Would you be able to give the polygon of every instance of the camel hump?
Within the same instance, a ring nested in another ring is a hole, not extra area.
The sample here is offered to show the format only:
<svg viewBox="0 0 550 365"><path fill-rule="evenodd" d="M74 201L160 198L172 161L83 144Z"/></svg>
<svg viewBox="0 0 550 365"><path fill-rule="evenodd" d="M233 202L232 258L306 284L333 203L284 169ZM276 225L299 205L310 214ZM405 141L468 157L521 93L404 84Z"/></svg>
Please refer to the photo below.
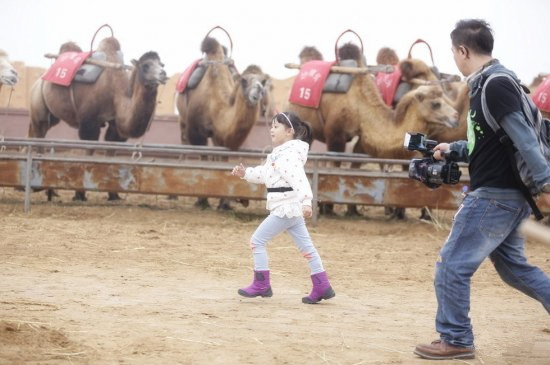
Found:
<svg viewBox="0 0 550 365"><path fill-rule="evenodd" d="M345 44L339 48L338 53L340 60L355 60L360 65L362 64L363 54L362 56L360 48L356 45L352 43L347 43Z"/></svg>
<svg viewBox="0 0 550 365"><path fill-rule="evenodd" d="M102 40L99 44L97 49L106 53L111 54L116 53L116 52L121 50L121 47L119 42L116 38L112 37L107 37Z"/></svg>
<svg viewBox="0 0 550 365"><path fill-rule="evenodd" d="M402 60L399 64L399 68L401 69L403 80L410 80L414 78L420 78L426 80L435 80L437 79L434 73L430 67L423 61L418 59L409 58Z"/></svg>
<svg viewBox="0 0 550 365"><path fill-rule="evenodd" d="M210 54L218 52L221 47L220 48L220 43L214 38L210 37L206 37L202 42L201 47L201 52L208 54Z"/></svg>
<svg viewBox="0 0 550 365"><path fill-rule="evenodd" d="M82 52L82 50L75 42L69 41L70 42L63 43L60 48L59 50L59 54L67 52Z"/></svg>
<svg viewBox="0 0 550 365"><path fill-rule="evenodd" d="M312 60L323 60L323 57L321 53L313 46L305 46L302 50L299 55L300 63L302 64Z"/></svg>
<svg viewBox="0 0 550 365"><path fill-rule="evenodd" d="M395 50L391 48L387 47L384 47L379 50L376 59L377 64L384 65L384 64L391 65L396 65L399 63L399 59Z"/></svg>

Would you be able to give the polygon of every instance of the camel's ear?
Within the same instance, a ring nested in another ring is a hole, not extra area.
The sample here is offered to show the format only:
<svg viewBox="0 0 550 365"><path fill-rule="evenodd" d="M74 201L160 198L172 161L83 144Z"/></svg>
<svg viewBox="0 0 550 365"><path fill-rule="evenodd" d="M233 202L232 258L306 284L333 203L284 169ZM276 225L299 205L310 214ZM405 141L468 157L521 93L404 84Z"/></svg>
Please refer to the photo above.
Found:
<svg viewBox="0 0 550 365"><path fill-rule="evenodd" d="M423 92L417 91L415 94L416 99L420 102L424 101L425 97L426 99L426 94Z"/></svg>
<svg viewBox="0 0 550 365"><path fill-rule="evenodd" d="M132 59L131 62L134 67L137 67L138 65L138 61L134 59Z"/></svg>
<svg viewBox="0 0 550 365"><path fill-rule="evenodd" d="M245 89L247 88L248 84L248 80L245 78L241 78L240 80L242 88Z"/></svg>

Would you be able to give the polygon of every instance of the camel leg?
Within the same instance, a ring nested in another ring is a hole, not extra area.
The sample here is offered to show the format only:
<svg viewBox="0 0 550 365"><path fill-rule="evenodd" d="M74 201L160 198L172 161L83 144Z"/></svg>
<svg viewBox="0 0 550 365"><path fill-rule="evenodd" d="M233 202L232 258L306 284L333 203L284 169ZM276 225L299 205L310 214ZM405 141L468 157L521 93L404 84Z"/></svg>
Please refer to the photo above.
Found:
<svg viewBox="0 0 550 365"><path fill-rule="evenodd" d="M188 142L192 145L201 146L207 146L208 142L207 132L202 129L202 122L198 121L191 120L186 126ZM203 209L207 209L211 207L208 201L208 197L199 197L194 205L194 206ZM201 161L207 161L207 157L201 156Z"/></svg>
<svg viewBox="0 0 550 365"><path fill-rule="evenodd" d="M99 139L100 131L100 127L94 123L83 120L79 127L79 137L81 140L96 141ZM76 190L72 200L75 201L87 201L86 195L84 190ZM92 150L87 150L87 155L91 156L95 152Z"/></svg>
<svg viewBox="0 0 550 365"><path fill-rule="evenodd" d="M115 121L108 121L108 127L105 136L105 141L122 142L126 142L128 139L121 137L117 130L116 131ZM108 196L107 201L114 201L121 200L120 195L116 192L108 192ZM114 156L115 152L114 150L108 150L106 155L110 157Z"/></svg>
<svg viewBox="0 0 550 365"><path fill-rule="evenodd" d="M422 208L421 210L421 214L419 218L419 219L429 221L433 220L432 219L432 217L430 213L428 208Z"/></svg>
<svg viewBox="0 0 550 365"><path fill-rule="evenodd" d="M28 135L29 138L45 138L48 130L52 127L59 123L60 119L52 115L47 109L45 105L42 105L42 108L38 110L36 109L31 112L31 120L29 124ZM54 199L52 198L60 196L52 189L46 189L47 202L50 202ZM44 153L43 148L40 148L36 151L39 153ZM39 191L44 189L36 189L33 191Z"/></svg>
<svg viewBox="0 0 550 365"><path fill-rule="evenodd" d="M327 150L333 152L346 152L346 140L344 136L344 132L340 130L336 130L332 129L325 131L325 136L327 136L326 142L327 146ZM324 215L335 215L334 210L334 204L324 203L319 203L320 213ZM359 215L356 206L348 204L347 207L346 216L355 216ZM342 163L338 162L334 162L334 167L340 167Z"/></svg>
<svg viewBox="0 0 550 365"><path fill-rule="evenodd" d="M384 206L384 213L388 216L390 220L404 220L406 219L405 208L399 207ZM389 171L389 166L385 164L380 164L380 169L383 171ZM405 168L407 167L403 166L403 170L407 169Z"/></svg>

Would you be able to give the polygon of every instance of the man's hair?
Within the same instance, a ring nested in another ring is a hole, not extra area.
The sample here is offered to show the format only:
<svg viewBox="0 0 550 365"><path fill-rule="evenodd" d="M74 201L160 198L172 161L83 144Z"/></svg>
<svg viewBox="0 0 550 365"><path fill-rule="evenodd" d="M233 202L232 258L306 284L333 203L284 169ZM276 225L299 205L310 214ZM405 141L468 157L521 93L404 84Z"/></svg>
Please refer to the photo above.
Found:
<svg viewBox="0 0 550 365"><path fill-rule="evenodd" d="M485 20L479 19L467 19L458 21L454 29L450 34L453 46L456 48L463 46L478 54L487 55L491 55L492 53L494 41L493 32L489 24Z"/></svg>

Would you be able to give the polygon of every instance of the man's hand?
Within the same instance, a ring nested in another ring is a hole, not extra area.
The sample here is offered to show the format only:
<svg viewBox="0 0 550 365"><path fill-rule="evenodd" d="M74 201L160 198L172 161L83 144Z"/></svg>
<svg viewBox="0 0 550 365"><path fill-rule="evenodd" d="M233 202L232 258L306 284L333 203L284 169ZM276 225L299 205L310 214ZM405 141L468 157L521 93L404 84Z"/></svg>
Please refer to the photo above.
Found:
<svg viewBox="0 0 550 365"><path fill-rule="evenodd" d="M312 216L312 207L308 205L303 205L302 208L302 210L304 218L311 218Z"/></svg>
<svg viewBox="0 0 550 365"><path fill-rule="evenodd" d="M243 178L245 175L246 168L245 167L241 162L240 164L235 166L232 171L232 175L237 176L241 178Z"/></svg>
<svg viewBox="0 0 550 365"><path fill-rule="evenodd" d="M450 150L450 144L448 143L440 143L433 148L434 152L433 157L437 160L443 160L444 158L443 154L448 151Z"/></svg>
<svg viewBox="0 0 550 365"><path fill-rule="evenodd" d="M550 206L550 193L543 193L539 196L538 200L544 203L545 205Z"/></svg>

